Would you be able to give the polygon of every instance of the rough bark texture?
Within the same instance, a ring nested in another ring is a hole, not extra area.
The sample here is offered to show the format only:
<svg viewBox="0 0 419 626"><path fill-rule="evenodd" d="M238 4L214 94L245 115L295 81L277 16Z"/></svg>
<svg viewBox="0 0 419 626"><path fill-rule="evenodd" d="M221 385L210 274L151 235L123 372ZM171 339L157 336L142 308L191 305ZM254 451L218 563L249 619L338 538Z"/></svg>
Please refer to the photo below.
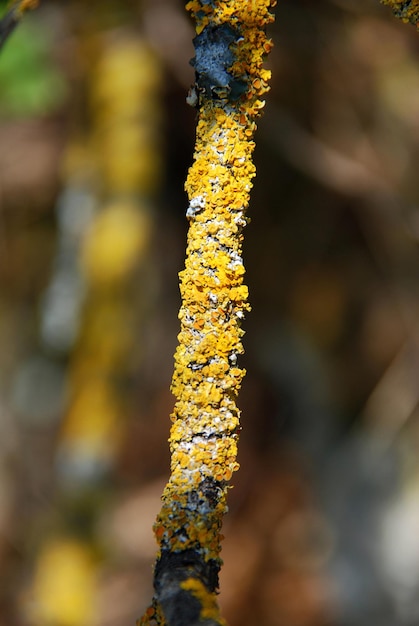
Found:
<svg viewBox="0 0 419 626"><path fill-rule="evenodd" d="M155 568L153 605L140 622L147 625L152 618L159 624L182 626L223 624L216 600L220 559L222 518L227 509L226 500L228 483L238 466L236 459L239 428L239 412L235 401L245 371L237 365L238 357L243 351L241 322L248 307L248 289L243 284L244 268L241 255L242 231L255 169L252 160L255 119L264 105L261 96L268 91L270 72L262 68L263 58L273 45L265 36L265 27L273 18L269 11L271 0L192 0L187 6L196 19L195 56L196 83L189 98L199 109L195 154L186 184L189 201L187 216L190 222L185 268L180 275L182 303L179 315L181 324L172 385L172 390L177 400L174 408L170 441L171 453L171 476L162 496L163 504L154 528L160 549Z"/></svg>

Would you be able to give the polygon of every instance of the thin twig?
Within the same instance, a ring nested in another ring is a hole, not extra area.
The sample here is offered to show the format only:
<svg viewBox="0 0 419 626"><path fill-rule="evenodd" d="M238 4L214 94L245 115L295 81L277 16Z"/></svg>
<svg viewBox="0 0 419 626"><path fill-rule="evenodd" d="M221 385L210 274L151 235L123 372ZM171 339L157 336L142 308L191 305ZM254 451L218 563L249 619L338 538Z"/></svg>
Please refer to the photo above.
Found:
<svg viewBox="0 0 419 626"><path fill-rule="evenodd" d="M8 11L0 21L0 50L4 45L9 36L11 35L21 19L24 13L28 10L32 10L38 6L38 0L21 0L14 3Z"/></svg>

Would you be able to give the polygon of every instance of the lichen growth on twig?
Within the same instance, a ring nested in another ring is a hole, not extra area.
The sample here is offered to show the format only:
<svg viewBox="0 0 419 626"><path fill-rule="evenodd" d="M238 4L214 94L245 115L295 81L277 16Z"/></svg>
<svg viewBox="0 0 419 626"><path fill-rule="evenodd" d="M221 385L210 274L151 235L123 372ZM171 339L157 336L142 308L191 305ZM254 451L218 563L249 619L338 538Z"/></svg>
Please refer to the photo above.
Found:
<svg viewBox="0 0 419 626"><path fill-rule="evenodd" d="M391 7L395 15L406 23L410 23L419 28L419 0L381 0L382 3Z"/></svg>
<svg viewBox="0 0 419 626"><path fill-rule="evenodd" d="M243 227L255 170L253 162L255 120L264 105L263 96L268 90L269 71L263 68L263 59L273 45L265 33L266 25L274 19L269 9L274 3L269 0L193 0L186 5L196 20L195 57L192 63L196 72L195 96L193 100L199 109L194 160L186 182L189 204L187 215L190 223L185 268L180 274L182 304L179 315L181 326L171 389L176 397L170 440L171 456L171 476L162 496L163 504L154 527L159 549L154 578L155 594L153 605L139 623L148 624L151 620L171 626L223 624L215 598L221 561L220 556L222 519L227 509L226 499L229 482L238 465L236 458L239 427L239 411L235 402L245 371L238 366L238 357L243 351L241 322L249 306L247 302L248 290L243 283L244 269L241 252Z"/></svg>

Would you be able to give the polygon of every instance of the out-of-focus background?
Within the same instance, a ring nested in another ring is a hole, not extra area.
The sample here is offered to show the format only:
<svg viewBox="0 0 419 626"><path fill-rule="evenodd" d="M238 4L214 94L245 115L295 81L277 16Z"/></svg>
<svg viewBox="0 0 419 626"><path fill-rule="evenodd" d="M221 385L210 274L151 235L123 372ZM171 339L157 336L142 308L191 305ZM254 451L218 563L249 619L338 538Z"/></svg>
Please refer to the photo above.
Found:
<svg viewBox="0 0 419 626"><path fill-rule="evenodd" d="M196 112L184 102L192 80L193 28L181 2L170 0L44 0L36 11L27 14L0 54L0 626L132 626L150 601L155 546L151 529L170 464L167 442L173 399L169 390L178 323L178 273L183 264L186 230L184 180L192 158ZM220 602L230 626L416 626L419 622L419 255L419 35L374 0L280 0L271 34L276 45L267 62L274 75L264 117L260 120L255 157L257 169L244 248L252 310L245 322L245 379L239 403L242 410L241 469L234 478L225 530Z"/></svg>

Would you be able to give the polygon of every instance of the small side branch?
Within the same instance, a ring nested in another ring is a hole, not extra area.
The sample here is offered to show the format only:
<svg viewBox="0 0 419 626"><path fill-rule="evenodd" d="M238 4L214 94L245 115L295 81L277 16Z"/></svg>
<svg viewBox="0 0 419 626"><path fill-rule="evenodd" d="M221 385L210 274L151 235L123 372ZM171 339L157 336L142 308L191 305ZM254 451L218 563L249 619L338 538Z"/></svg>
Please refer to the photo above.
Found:
<svg viewBox="0 0 419 626"><path fill-rule="evenodd" d="M28 10L35 9L38 5L38 0L21 0L14 3L4 16L0 21L0 50L8 38L12 33L20 21L24 13Z"/></svg>

